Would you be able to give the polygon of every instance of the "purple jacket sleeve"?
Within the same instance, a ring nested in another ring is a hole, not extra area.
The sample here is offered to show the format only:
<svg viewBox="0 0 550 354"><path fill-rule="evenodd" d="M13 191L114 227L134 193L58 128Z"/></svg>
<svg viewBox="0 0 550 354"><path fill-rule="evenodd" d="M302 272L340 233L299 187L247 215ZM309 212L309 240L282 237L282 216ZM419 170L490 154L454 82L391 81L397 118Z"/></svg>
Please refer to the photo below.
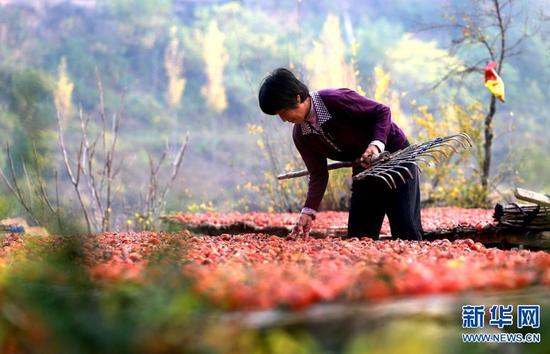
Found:
<svg viewBox="0 0 550 354"><path fill-rule="evenodd" d="M303 142L300 135L298 136L295 131L293 135L294 142L304 162L309 173L308 191L304 207L310 208L318 211L328 183L329 176L327 168L327 161L326 157L315 153L309 149Z"/></svg>
<svg viewBox="0 0 550 354"><path fill-rule="evenodd" d="M343 89L341 99L342 109L353 119L374 119L373 137L372 140L378 140L387 145L387 139L391 129L391 111L389 107L385 105L365 97L352 90L347 89Z"/></svg>

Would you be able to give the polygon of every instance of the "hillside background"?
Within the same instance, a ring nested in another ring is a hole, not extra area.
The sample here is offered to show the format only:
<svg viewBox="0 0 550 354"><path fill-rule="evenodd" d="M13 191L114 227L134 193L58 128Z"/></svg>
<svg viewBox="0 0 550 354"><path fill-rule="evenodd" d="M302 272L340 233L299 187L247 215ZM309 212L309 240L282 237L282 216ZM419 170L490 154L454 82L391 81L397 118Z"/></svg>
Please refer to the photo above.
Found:
<svg viewBox="0 0 550 354"><path fill-rule="evenodd" d="M52 183L56 169L61 180L66 180L59 152L56 112L62 107L66 142L76 150L80 141L79 110L96 122L100 109L99 80L102 84L107 117L117 114L121 121L118 158L123 164L124 176L116 190L121 196L118 206L128 214L139 197L140 187L149 177L148 154L158 157L167 146L173 154L188 132L190 141L181 168L167 198L166 211L290 210L296 204L265 203L265 179L290 167L300 168L290 135L290 127L275 117L263 115L257 104L257 91L262 79L271 70L280 66L292 68L312 89L343 86L354 88L391 106L396 118L415 142L419 139L416 115L427 108L436 121L449 112L441 108L453 104L468 106L477 101L487 106L491 95L483 84L483 73L454 77L437 85L452 65L469 62L487 63L481 47L455 52L448 50L456 33L452 26L437 26L451 21L444 14L459 8L469 10L462 1L296 0L270 1L114 0L46 1L0 0L0 143L0 166L9 171L5 145L9 142L18 176L24 178L23 160L32 165L32 145L37 147L45 179ZM510 37L520 37L528 17L530 36L522 42L517 54L506 60L501 76L506 84L506 102L497 104L492 174L501 176L495 183L496 196L508 197L506 193L513 186L550 191L550 91L550 44L546 39L550 34L550 22L544 12L545 0L516 3L517 22L512 23ZM3 183L0 187L0 218L20 214L21 210ZM69 199L74 197L68 187L59 191Z"/></svg>

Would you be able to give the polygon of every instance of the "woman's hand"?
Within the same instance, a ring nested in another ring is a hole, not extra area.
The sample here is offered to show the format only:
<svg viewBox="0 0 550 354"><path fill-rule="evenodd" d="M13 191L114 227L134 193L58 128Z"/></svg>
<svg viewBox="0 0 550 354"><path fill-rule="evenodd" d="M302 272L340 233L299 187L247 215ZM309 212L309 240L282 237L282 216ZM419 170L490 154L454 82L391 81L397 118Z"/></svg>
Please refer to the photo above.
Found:
<svg viewBox="0 0 550 354"><path fill-rule="evenodd" d="M313 219L312 216L304 213L301 213L298 220L297 221L292 230L288 236L289 237L294 238L299 237L303 237L305 238L309 236L309 232L311 231Z"/></svg>
<svg viewBox="0 0 550 354"><path fill-rule="evenodd" d="M363 154L360 159L361 165L367 169L372 160L376 158L380 154L380 150L379 149L376 145L370 144L367 148Z"/></svg>

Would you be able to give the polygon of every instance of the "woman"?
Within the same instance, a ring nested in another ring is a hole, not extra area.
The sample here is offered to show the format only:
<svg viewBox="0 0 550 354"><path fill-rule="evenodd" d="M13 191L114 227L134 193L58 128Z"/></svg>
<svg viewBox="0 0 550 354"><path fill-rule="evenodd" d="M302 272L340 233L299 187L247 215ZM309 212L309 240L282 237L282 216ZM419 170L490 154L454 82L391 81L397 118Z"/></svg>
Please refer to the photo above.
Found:
<svg viewBox="0 0 550 354"><path fill-rule="evenodd" d="M354 175L364 170L370 160L384 151L394 152L409 145L404 133L391 119L391 112L389 107L369 99L348 88L332 89L325 89L310 93L306 85L296 78L293 73L282 67L271 72L264 80L259 91L259 106L265 114L278 115L283 121L293 123L293 140L310 174L306 201L292 232L292 236L308 236L328 183L327 158L338 161L353 161L360 158L362 165L353 168ZM377 179L367 179L353 182L348 223L348 237L362 237L367 236L378 239L384 216L388 216L393 237L411 240L422 240L422 229L420 217L420 197L417 170L413 170L414 177L394 190L389 189L385 184Z"/></svg>

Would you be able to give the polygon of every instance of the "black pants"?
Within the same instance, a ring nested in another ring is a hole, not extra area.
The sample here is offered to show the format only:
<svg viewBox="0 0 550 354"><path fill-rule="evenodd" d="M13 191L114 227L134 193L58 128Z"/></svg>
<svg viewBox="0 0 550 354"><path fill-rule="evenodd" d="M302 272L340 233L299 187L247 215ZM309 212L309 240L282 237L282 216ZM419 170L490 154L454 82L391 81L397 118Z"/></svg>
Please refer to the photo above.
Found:
<svg viewBox="0 0 550 354"><path fill-rule="evenodd" d="M410 168L414 177L403 184L399 177L395 180L398 185L398 189L390 189L383 180L375 177L369 177L361 181L353 181L348 224L348 237L362 237L367 236L378 240L385 214L387 214L393 238L399 238L409 240L422 240L422 230L420 210L420 196L418 172L416 168Z"/></svg>

